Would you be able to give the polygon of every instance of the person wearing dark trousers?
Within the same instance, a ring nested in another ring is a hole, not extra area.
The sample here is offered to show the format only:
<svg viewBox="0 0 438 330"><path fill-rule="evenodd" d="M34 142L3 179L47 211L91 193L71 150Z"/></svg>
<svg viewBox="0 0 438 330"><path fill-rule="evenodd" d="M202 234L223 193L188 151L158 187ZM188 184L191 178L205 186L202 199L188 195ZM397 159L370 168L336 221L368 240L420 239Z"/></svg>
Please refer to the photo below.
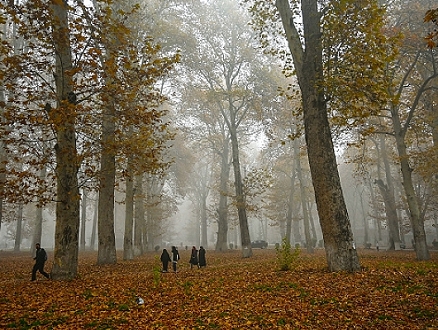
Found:
<svg viewBox="0 0 438 330"><path fill-rule="evenodd" d="M40 243L36 243L36 256L34 257L35 263L32 270L32 279L30 280L35 281L36 279L36 272L38 271L44 276L48 279L50 278L49 274L44 271L44 267L45 263L47 260L47 255L46 251L42 248L41 249Z"/></svg>
<svg viewBox="0 0 438 330"><path fill-rule="evenodd" d="M176 274L177 270L177 265L178 261L180 258L179 253L176 247L177 246L172 246L171 252L172 254L172 262L173 270Z"/></svg>

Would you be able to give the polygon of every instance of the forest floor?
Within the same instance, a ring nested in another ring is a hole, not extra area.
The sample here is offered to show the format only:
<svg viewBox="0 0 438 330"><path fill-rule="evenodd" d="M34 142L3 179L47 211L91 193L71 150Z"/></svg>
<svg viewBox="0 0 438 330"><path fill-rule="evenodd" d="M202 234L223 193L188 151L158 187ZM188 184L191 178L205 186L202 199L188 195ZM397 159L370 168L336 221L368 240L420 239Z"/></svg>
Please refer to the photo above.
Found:
<svg viewBox="0 0 438 330"><path fill-rule="evenodd" d="M328 273L324 252L320 250L313 254L301 253L293 270L279 272L276 260L276 251L272 249L263 250L253 249L253 257L242 259L239 251L218 252L207 251L207 268L191 270L188 262L190 251L182 250L178 273L160 273L159 253L150 252L131 261L123 261L121 252L117 265L96 266L97 252L84 252L79 254L79 273L76 279L69 281L49 281L38 273L36 282L30 282L33 261L29 252L16 253L0 251L0 329L327 329L438 329L438 251L431 250L432 260L425 262L417 262L413 251L392 251L358 250L363 271L355 273ZM46 271L50 271L53 252L49 251L49 260L46 265ZM137 304L136 297L141 297L145 302L141 305Z"/></svg>

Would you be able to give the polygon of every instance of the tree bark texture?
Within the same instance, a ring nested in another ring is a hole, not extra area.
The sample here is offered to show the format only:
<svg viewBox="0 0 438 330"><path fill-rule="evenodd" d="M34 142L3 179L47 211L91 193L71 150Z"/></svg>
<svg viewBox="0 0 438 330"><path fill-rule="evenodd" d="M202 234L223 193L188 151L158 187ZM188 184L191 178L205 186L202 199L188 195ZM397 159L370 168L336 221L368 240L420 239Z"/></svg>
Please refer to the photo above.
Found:
<svg viewBox="0 0 438 330"><path fill-rule="evenodd" d="M323 234L328 267L330 271L356 271L360 270L360 264L342 191L332 140L323 90L320 86L323 78L322 57L322 44L320 26L320 14L317 8L317 0L303 0L301 3L305 48L303 48L299 34L294 24L292 11L288 0L277 0L276 5L279 12L297 73L298 82L302 93L305 134L310 168L320 222Z"/></svg>
<svg viewBox="0 0 438 330"><path fill-rule="evenodd" d="M68 26L68 4L64 1L51 1L54 21L52 33L56 51L56 67L55 78L57 99L57 108L50 110L49 114L52 120L56 136L56 144L55 148L56 158L56 176L57 180L56 213L55 242L54 259L51 277L56 280L72 279L77 275L78 257L79 215L79 204L80 200L77 175L79 167L79 162L77 154L75 130L75 104L69 101L74 93L71 73L72 69L72 59L70 43L70 34Z"/></svg>

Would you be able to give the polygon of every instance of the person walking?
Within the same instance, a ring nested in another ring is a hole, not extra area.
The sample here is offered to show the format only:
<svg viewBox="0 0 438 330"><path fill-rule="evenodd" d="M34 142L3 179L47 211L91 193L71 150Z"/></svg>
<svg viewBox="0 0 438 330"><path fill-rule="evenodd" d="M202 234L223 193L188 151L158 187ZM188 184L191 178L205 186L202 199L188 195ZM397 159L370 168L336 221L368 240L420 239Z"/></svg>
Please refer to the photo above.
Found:
<svg viewBox="0 0 438 330"><path fill-rule="evenodd" d="M206 256L205 258L206 250L202 247L204 246L200 246L199 253L199 267L205 267L206 265Z"/></svg>
<svg viewBox="0 0 438 330"><path fill-rule="evenodd" d="M178 261L180 258L179 253L176 247L177 246L172 246L171 252L172 254L172 262L173 270L176 274L177 270L177 265Z"/></svg>
<svg viewBox="0 0 438 330"><path fill-rule="evenodd" d="M199 269L198 258L198 251L195 246L193 246L191 251L191 255L189 263L190 263L190 268L192 269L195 264Z"/></svg>
<svg viewBox="0 0 438 330"><path fill-rule="evenodd" d="M172 261L168 252L167 249L163 249L163 251L161 255L160 259L162 263L162 272L168 272L168 263Z"/></svg>
<svg viewBox="0 0 438 330"><path fill-rule="evenodd" d="M36 260L32 270L32 277L31 281L35 281L36 279L36 272L38 271L44 276L48 279L50 278L49 274L44 271L44 267L45 263L47 260L47 255L46 251L42 248L41 249L40 243L36 243L36 256L32 259Z"/></svg>

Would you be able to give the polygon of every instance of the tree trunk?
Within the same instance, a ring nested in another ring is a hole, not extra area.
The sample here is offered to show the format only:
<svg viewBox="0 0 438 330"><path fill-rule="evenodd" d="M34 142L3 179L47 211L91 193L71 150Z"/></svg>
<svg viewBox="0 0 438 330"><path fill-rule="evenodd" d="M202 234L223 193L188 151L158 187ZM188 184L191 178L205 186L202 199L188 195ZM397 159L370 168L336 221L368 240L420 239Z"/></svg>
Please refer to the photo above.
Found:
<svg viewBox="0 0 438 330"><path fill-rule="evenodd" d="M86 240L85 236L86 230L86 219L87 199L87 195L85 190L82 190L81 212L81 217L80 236L80 250L85 251Z"/></svg>
<svg viewBox="0 0 438 330"><path fill-rule="evenodd" d="M131 260L134 258L133 247L133 234L134 200L134 187L132 175L132 160L128 159L127 175L126 184L125 211L125 221L124 244L124 249L123 260Z"/></svg>
<svg viewBox="0 0 438 330"><path fill-rule="evenodd" d="M247 258L252 256L252 252L251 241L249 232L247 216L246 211L246 199L244 194L240 166L239 153L237 135L237 127L231 127L230 134L231 134L231 138L232 154L235 184L236 201L239 221L241 237L242 258ZM232 120L232 126L236 123Z"/></svg>
<svg viewBox="0 0 438 330"><path fill-rule="evenodd" d="M98 212L98 194L97 196L94 208L93 218L92 231L90 239L90 247L93 252L95 249L97 232L97 228Z"/></svg>
<svg viewBox="0 0 438 330"><path fill-rule="evenodd" d="M294 155L293 160L292 169L290 179L290 183L287 209L286 218L286 231L285 235L287 243L291 243L292 233L293 210L294 206L294 200L295 188L296 166L297 160ZM295 148L295 143L293 143L293 148ZM295 155L295 151L293 154Z"/></svg>
<svg viewBox="0 0 438 330"><path fill-rule="evenodd" d="M310 233L310 224L307 206L307 197L305 192L303 179L302 174L300 155L300 150L297 138L294 142L295 145L294 150L294 154L295 152L294 158L296 161L296 166L297 178L300 186L300 190L301 202L303 213L304 231L306 242L306 249L309 254L314 252L312 239Z"/></svg>
<svg viewBox="0 0 438 330"><path fill-rule="evenodd" d="M228 232L228 182L230 173L229 154L229 144L227 139L224 143L223 153L222 151L221 156L221 166L219 199L218 216L218 229L216 247L215 251L226 251L228 248L227 240Z"/></svg>
<svg viewBox="0 0 438 330"><path fill-rule="evenodd" d="M409 164L409 159L405 142L405 132L402 128L398 114L396 111L392 111L392 119L398 153L400 160L401 171L403 180L403 185L409 207L410 218L412 227L415 244L415 248L417 260L421 261L430 259L430 254L427 246L425 229L424 228L424 220L421 216L417 196L416 197L412 176L412 169Z"/></svg>
<svg viewBox="0 0 438 330"><path fill-rule="evenodd" d="M114 105L110 103L106 105L102 127L102 149L101 158L100 181L99 201L98 212L98 264L113 264L117 263L115 242L114 221L114 197L115 175L115 110Z"/></svg>
<svg viewBox="0 0 438 330"><path fill-rule="evenodd" d="M143 188L143 175L136 175L135 180L135 185L134 208L134 221L135 219L134 228L134 255L137 256L143 254L142 233L143 224L145 220Z"/></svg>
<svg viewBox="0 0 438 330"><path fill-rule="evenodd" d="M399 221L397 213L397 209L395 201L395 190L386 148L386 141L384 136L380 136L380 145L381 157L384 164L386 180L387 184L386 194L386 198L383 199L388 202L389 213L388 216L388 220L390 236L390 241L391 249L400 250L400 238Z"/></svg>
<svg viewBox="0 0 438 330"><path fill-rule="evenodd" d="M20 247L22 239L22 235L23 217L23 203L20 202L19 204L18 202L17 219L16 233L15 237L14 250L16 252L20 251Z"/></svg>
<svg viewBox="0 0 438 330"><path fill-rule="evenodd" d="M41 243L42 239L43 214L43 207L38 203L36 207L35 225L34 227L32 239L32 243L31 247L32 255L35 250L35 247L36 243ZM46 179L47 170L46 166L43 166L40 172L39 178L43 181ZM40 199L40 197L37 198Z"/></svg>
<svg viewBox="0 0 438 330"><path fill-rule="evenodd" d="M320 14L317 8L317 0L305 0L301 1L305 48L303 51L302 41L294 24L294 17L288 0L277 0L276 5L279 12L297 73L297 78L302 93L305 134L308 151L308 156L320 222L323 234L328 267L330 271L360 271L360 264L342 191L330 129L327 115L326 102L321 85L323 78L322 55L322 44L320 26Z"/></svg>
<svg viewBox="0 0 438 330"><path fill-rule="evenodd" d="M64 1L52 1L51 9L53 9L54 23L52 27L52 32L56 50L56 68L55 79L58 102L56 109L50 109L49 114L52 120L56 136L55 152L56 156L56 172L57 184L56 209L55 246L52 271L51 277L56 280L72 279L77 275L78 259L79 213L79 193L77 173L79 168L79 161L76 146L75 121L76 117L74 99L72 72L72 60L70 44L70 34L68 26L68 4Z"/></svg>

